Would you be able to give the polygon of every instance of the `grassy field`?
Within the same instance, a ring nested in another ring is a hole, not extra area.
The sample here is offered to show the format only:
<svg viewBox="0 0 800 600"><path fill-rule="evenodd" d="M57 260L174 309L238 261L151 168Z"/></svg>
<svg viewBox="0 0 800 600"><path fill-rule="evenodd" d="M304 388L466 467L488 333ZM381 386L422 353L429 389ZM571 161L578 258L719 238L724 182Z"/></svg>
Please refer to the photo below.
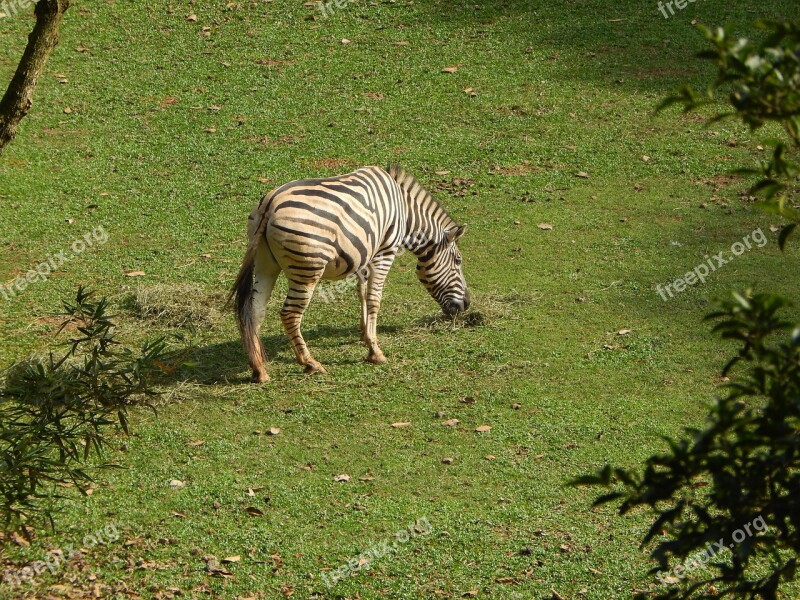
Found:
<svg viewBox="0 0 800 600"><path fill-rule="evenodd" d="M160 334L183 331L197 348L193 364L175 372L156 415L143 409L132 413L130 437L120 436L106 459L125 468L100 472L92 496L65 501L55 534L42 532L31 547L8 548L7 565L21 567L55 548L81 547L85 535L110 526L120 538L89 550L39 585L0 586L0 597L98 594L103 597L338 598L523 598L616 599L656 586L640 541L649 524L646 513L617 517L611 508L591 509L596 490L565 487L566 481L611 462L631 467L665 446L661 438L702 422L732 348L719 346L701 319L718 297L747 286L797 296L797 249L778 252L773 218L760 212L744 193L750 182L728 175L732 169L761 159L763 138L731 122L704 128L702 116L652 111L683 80L703 84L713 73L693 58L704 42L690 22L727 23L743 34L757 17L797 17L795 1L767 0L758 4L700 0L666 20L652 1L348 2L327 16L302 2L76 1L19 137L0 158L0 282L8 283L62 249L71 257L57 274L0 303L0 367L52 345L60 302L82 283L115 302L121 337L133 345ZM401 257L389 278L378 330L388 364L369 366L358 340L358 305L354 292L333 303L312 302L303 327L309 346L330 374L309 379L296 364L276 315L286 279L280 280L262 331L270 357L271 383L252 386L232 316L221 305L244 252L246 216L260 196L284 181L393 162L406 166L469 230L461 244L467 278L486 323L471 328L430 322L439 309L415 280L411 256ZM665 301L656 290L760 228L768 243L748 250L700 283ZM33 20L22 14L0 19L0 82L9 80ZM417 532L370 565L328 587L324 577L417 522ZM108 237L80 254L68 254L72 242L101 227ZM241 557L212 574L210 558ZM136 297L154 310L135 310Z"/></svg>

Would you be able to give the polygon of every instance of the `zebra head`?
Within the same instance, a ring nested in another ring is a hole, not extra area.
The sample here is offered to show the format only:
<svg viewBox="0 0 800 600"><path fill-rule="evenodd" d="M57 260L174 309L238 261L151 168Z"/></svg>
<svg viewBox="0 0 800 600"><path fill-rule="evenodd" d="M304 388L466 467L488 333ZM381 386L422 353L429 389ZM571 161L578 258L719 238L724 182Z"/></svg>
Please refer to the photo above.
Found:
<svg viewBox="0 0 800 600"><path fill-rule="evenodd" d="M442 232L439 239L430 240L423 252L418 255L418 263L416 269L417 277L433 298L438 302L446 316L451 317L463 312L470 306L470 296L462 269L462 257L456 244L457 240L461 238L465 232L466 226L455 226Z"/></svg>

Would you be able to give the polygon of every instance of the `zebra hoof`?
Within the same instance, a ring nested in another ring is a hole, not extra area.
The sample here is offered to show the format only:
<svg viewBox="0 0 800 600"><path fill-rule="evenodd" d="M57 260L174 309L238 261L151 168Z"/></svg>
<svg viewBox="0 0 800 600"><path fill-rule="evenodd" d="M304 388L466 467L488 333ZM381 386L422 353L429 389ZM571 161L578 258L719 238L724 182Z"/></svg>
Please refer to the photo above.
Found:
<svg viewBox="0 0 800 600"><path fill-rule="evenodd" d="M373 364L381 364L387 362L387 359L384 354L380 351L376 352L371 352L367 357L366 361Z"/></svg>
<svg viewBox="0 0 800 600"><path fill-rule="evenodd" d="M324 368L320 363L308 363L305 368L304 372L308 375L322 374L326 374L328 372Z"/></svg>
<svg viewBox="0 0 800 600"><path fill-rule="evenodd" d="M270 380L270 378L266 371L260 373L254 371L250 379L250 383L264 383Z"/></svg>

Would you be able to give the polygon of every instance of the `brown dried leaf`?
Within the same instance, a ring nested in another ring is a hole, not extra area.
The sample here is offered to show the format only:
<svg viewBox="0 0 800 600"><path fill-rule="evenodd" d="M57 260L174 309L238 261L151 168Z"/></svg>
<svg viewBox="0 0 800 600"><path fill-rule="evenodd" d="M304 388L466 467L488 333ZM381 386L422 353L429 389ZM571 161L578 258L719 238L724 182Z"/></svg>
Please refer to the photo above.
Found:
<svg viewBox="0 0 800 600"><path fill-rule="evenodd" d="M458 70L458 66L449 66L442 69L442 72L452 74L457 72Z"/></svg>
<svg viewBox="0 0 800 600"><path fill-rule="evenodd" d="M492 427L488 425L482 425L477 427L476 427L475 431L481 433L491 431Z"/></svg>

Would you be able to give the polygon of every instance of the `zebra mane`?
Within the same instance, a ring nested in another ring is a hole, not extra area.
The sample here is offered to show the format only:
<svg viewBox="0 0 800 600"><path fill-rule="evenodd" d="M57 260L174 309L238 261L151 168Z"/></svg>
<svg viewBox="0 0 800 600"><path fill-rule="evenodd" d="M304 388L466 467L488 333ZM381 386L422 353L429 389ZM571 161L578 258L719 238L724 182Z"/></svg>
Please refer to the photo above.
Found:
<svg viewBox="0 0 800 600"><path fill-rule="evenodd" d="M389 174L408 195L409 200L415 204L421 206L431 213L438 208L442 215L438 220L441 225L446 229L456 225L455 221L447 212L417 180L414 176L406 172L399 164L390 164L387 170Z"/></svg>

